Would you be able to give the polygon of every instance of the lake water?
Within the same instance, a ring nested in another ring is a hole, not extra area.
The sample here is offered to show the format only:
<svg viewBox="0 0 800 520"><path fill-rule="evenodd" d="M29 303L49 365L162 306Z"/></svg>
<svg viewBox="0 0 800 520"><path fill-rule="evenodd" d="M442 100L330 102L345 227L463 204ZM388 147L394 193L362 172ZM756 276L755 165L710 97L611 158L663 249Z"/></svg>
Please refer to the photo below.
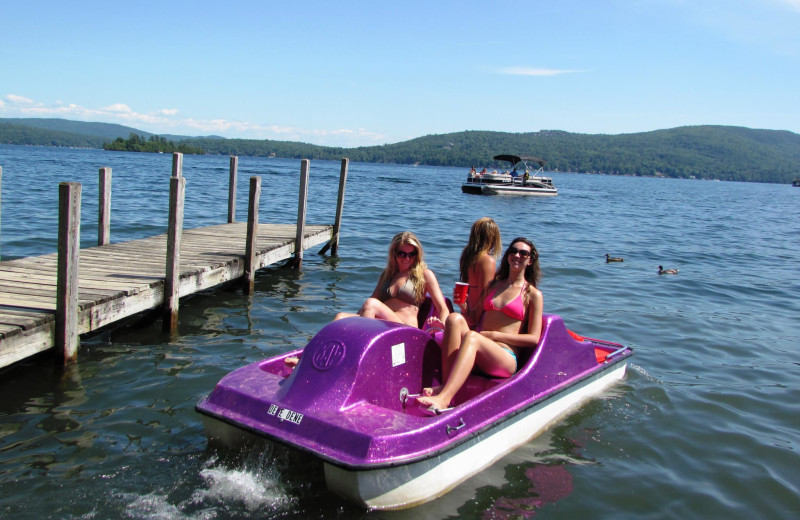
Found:
<svg viewBox="0 0 800 520"><path fill-rule="evenodd" d="M302 272L271 268L259 272L251 298L232 288L208 292L181 302L179 338L164 337L157 322L143 322L83 339L78 364L61 374L45 356L0 372L0 518L166 519L361 518L655 518L794 519L800 515L800 302L800 189L779 185L600 176L553 173L559 197L482 197L459 192L467 169L351 163L338 259L307 252ZM340 310L354 311L371 292L384 263L389 239L406 228L421 237L427 262L447 289L456 281L458 258L473 220L490 215L500 224L504 246L516 235L531 237L540 251L546 312L560 314L575 332L632 346L636 352L624 381L441 499L405 512L365 512L329 494L314 473L279 452L219 453L209 450L195 405L227 371L304 344ZM97 168L113 167L112 242L165 233L171 156L0 145L2 173L1 258L5 259L55 252L59 181L83 183L82 240L84 247L97 243ZM237 220L245 220L248 177L262 176L261 222L295 222L300 160L240 157ZM185 157L186 227L223 223L227 215L228 157ZM311 161L308 223L332 223L335 212L339 162ZM678 276L658 276L657 265L680 269ZM605 264L605 253L624 257L624 263Z"/></svg>

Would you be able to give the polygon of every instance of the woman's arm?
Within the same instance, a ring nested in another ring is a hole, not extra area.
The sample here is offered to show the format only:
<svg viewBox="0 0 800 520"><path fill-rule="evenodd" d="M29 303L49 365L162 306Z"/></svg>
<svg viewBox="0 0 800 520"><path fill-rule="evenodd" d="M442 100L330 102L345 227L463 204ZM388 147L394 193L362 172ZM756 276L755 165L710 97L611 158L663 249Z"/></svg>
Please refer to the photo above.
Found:
<svg viewBox="0 0 800 520"><path fill-rule="evenodd" d="M487 253L483 253L469 272L469 277L470 293L467 301L466 312L462 306L462 313L472 329L479 321L483 311L482 300L486 293L486 290L493 281L496 267L496 262L494 258Z"/></svg>
<svg viewBox="0 0 800 520"><path fill-rule="evenodd" d="M450 312L446 304L445 299L439 285L435 274L429 269L425 269L424 274L424 278L426 285L426 291L431 297L432 301L438 312L439 319L443 324L446 320Z"/></svg>
<svg viewBox="0 0 800 520"><path fill-rule="evenodd" d="M381 300L382 293L382 289L380 281L382 277L379 277L379 278L373 291L373 292L370 297L373 298Z"/></svg>

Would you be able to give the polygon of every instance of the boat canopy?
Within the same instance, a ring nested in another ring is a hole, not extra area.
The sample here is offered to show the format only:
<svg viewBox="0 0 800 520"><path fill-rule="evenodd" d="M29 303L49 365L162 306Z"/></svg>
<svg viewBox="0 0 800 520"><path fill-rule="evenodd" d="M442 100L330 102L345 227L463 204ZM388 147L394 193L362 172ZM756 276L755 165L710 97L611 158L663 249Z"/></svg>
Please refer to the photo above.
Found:
<svg viewBox="0 0 800 520"><path fill-rule="evenodd" d="M545 161L539 158L531 156L525 156L507 155L506 154L493 156L495 160L511 162L513 166L520 162L528 162L537 163L540 167L544 167Z"/></svg>

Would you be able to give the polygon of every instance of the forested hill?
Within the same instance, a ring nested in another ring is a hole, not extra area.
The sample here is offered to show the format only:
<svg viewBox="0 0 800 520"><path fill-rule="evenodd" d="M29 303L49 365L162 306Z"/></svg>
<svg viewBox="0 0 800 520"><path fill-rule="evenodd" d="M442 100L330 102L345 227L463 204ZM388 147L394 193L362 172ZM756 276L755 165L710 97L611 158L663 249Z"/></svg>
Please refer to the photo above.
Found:
<svg viewBox="0 0 800 520"><path fill-rule="evenodd" d="M526 133L511 133L487 131L470 131L422 137L399 143L368 147L348 148L325 147L296 142L261 140L226 139L217 137L160 136L202 149L211 154L300 158L337 160L347 156L353 161L488 168L495 165L491 158L500 153L539 156L547 162L545 170L552 171L589 172L629 175L677 177L780 183L789 183L800 174L800 135L787 131L765 130L725 126L692 126L640 133L611 135L599 134L578 134L555 130ZM154 134L119 125L48 119L0 119L0 144L20 144L101 148L103 144L134 133L148 138Z"/></svg>

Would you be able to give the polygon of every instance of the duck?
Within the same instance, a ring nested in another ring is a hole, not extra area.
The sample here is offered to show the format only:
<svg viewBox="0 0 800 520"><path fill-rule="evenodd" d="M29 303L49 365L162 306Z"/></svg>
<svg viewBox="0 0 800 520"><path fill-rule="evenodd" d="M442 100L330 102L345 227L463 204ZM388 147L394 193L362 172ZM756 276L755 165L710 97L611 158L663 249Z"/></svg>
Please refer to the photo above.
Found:
<svg viewBox="0 0 800 520"><path fill-rule="evenodd" d="M614 262L623 262L624 260L623 258L619 257L610 257L610 256L607 252L606 255L606 261L607 263Z"/></svg>
<svg viewBox="0 0 800 520"><path fill-rule="evenodd" d="M668 274L678 274L679 270L677 269L663 269L663 266L659 265L658 268L658 273L659 275Z"/></svg>

